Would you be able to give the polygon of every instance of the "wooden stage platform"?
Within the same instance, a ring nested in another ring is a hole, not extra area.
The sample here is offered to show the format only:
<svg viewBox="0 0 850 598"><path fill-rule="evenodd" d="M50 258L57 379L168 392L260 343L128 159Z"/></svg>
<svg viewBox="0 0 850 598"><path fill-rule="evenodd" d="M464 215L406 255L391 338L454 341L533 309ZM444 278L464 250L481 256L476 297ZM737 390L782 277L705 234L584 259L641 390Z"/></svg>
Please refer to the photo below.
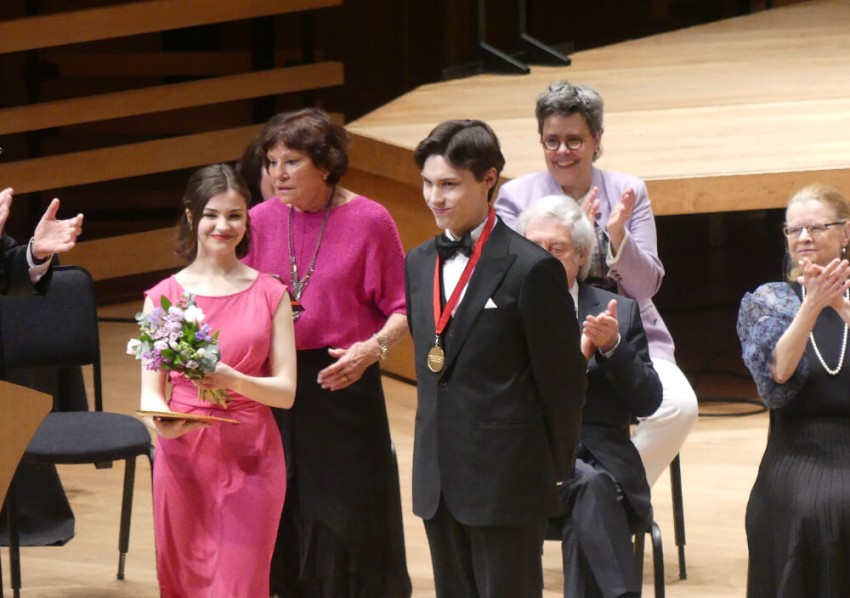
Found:
<svg viewBox="0 0 850 598"><path fill-rule="evenodd" d="M708 213L781 207L793 190L814 180L829 182L850 193L850 65L846 60L850 42L850 3L845 0L816 0L573 54L571 67L535 67L528 76L486 75L423 86L348 125L355 136L353 164L364 178L379 177L407 185L419 183L409 152L440 121L455 118L476 118L488 122L499 135L507 161L504 177L509 178L545 168L533 114L536 95L557 78L590 85L600 92L605 102L604 154L597 163L603 169L626 171L646 179L656 215ZM395 203L390 197L379 196L380 200Z"/></svg>
<svg viewBox="0 0 850 598"><path fill-rule="evenodd" d="M456 118L476 118L488 122L500 137L507 163L503 176L507 179L545 168L534 115L535 97L557 78L594 86L605 99L604 154L597 163L601 168L626 172L645 178L656 216L723 213L783 207L793 191L814 181L828 182L850 194L850 66L845 55L850 44L850 3L846 0L813 0L704 25L573 54L571 67L537 67L527 76L485 75L422 86L347 126L354 136L350 169L342 184L386 204L398 223L406 250L422 243L437 232L422 198L420 178L412 159L412 149L439 121ZM698 300L735 304L723 326L734 337L734 314L742 292L778 275L781 256L759 249L763 246L775 252L782 239L777 227L755 214L727 230L714 226L709 240L678 230L673 238L659 221L660 240L677 247L662 247L669 277L665 295L675 294L678 305L692 303L687 290L700 287L688 262L696 261L718 278L712 280L712 290ZM407 341L390 355L386 370L413 379L412 348ZM749 247L746 272L732 272L744 246ZM689 340L703 333L678 335L680 354L687 354ZM767 275L753 269L753 264L763 264Z"/></svg>

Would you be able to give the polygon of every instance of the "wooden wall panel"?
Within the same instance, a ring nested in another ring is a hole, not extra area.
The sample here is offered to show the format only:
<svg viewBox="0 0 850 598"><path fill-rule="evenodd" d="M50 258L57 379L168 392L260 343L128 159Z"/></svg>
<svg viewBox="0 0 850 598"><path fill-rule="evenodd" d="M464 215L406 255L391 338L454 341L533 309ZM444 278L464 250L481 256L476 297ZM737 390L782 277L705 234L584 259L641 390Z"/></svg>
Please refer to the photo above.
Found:
<svg viewBox="0 0 850 598"><path fill-rule="evenodd" d="M176 229L171 227L78 243L75 248L62 259L63 264L84 266L96 281L177 268L186 264L174 255L173 250L176 237Z"/></svg>
<svg viewBox="0 0 850 598"><path fill-rule="evenodd" d="M216 162L231 161L240 157L246 145L260 131L261 125L247 126L211 132L53 156L49 156L0 165L0 181L4 181L4 185L13 187L17 193L51 190L72 186L196 167Z"/></svg>
<svg viewBox="0 0 850 598"><path fill-rule="evenodd" d="M272 15L303 11L341 5L343 0L248 0L211 2L207 0L149 0L98 8L68 11L47 15L0 21L0 53L14 52L135 35Z"/></svg>
<svg viewBox="0 0 850 598"><path fill-rule="evenodd" d="M247 73L99 95L37 104L0 110L0 135L98 121L273 95L341 85L343 81L343 68L340 62L324 62L299 66Z"/></svg>

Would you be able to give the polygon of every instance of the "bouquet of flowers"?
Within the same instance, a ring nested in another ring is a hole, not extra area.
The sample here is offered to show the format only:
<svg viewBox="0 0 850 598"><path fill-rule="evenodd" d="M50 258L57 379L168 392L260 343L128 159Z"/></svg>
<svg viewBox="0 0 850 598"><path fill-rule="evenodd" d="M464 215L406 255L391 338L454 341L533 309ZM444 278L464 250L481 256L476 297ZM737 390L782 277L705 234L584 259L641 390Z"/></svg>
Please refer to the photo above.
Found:
<svg viewBox="0 0 850 598"><path fill-rule="evenodd" d="M136 317L140 331L139 338L133 338L128 343L126 352L142 362L146 369L154 371L177 371L192 380L202 379L207 372L213 372L220 358L220 349L218 343L218 331L212 333L209 325L203 322L205 315L196 305L192 294L184 294L174 305L165 297L161 297L161 305L148 314L138 313ZM199 389L199 398L225 407L230 397L225 389Z"/></svg>

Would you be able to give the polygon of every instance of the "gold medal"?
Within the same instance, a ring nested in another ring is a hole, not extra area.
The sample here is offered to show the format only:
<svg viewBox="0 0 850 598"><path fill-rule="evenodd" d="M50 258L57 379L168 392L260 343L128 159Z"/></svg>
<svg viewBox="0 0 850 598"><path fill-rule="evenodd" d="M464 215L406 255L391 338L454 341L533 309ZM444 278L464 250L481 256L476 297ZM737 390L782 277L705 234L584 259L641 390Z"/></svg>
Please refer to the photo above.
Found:
<svg viewBox="0 0 850 598"><path fill-rule="evenodd" d="M437 373L441 372L444 366L445 358L445 354L442 348L437 344L428 351L427 362L428 367L432 372Z"/></svg>

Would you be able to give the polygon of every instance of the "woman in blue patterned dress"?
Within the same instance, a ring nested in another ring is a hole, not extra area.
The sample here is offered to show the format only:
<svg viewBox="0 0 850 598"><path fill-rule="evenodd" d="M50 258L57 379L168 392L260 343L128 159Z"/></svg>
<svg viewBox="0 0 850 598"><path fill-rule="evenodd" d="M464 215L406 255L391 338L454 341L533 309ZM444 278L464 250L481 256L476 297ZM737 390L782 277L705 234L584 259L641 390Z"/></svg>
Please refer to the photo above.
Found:
<svg viewBox="0 0 850 598"><path fill-rule="evenodd" d="M748 597L850 597L850 401L850 367L844 367L850 319L848 244L850 240L850 204L836 189L815 183L795 193L787 205L784 232L788 240L788 281L764 284L742 299L737 326L745 362L770 413L771 427L766 449L747 507L746 524L749 552Z"/></svg>

